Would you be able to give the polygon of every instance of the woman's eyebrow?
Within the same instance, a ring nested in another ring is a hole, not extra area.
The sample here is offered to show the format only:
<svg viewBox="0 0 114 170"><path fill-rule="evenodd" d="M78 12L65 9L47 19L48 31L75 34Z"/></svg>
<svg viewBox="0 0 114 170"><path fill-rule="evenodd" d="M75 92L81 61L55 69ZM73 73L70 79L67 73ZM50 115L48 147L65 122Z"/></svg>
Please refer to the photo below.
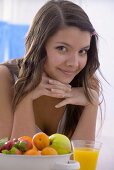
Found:
<svg viewBox="0 0 114 170"><path fill-rule="evenodd" d="M56 42L56 43L65 45L71 47L71 45L67 43L63 42ZM83 49L89 49L90 47L90 45L87 45L87 46L80 48Z"/></svg>
<svg viewBox="0 0 114 170"><path fill-rule="evenodd" d="M87 46L80 48L83 49L89 49L90 47L90 45L87 45Z"/></svg>
<svg viewBox="0 0 114 170"><path fill-rule="evenodd" d="M62 44L68 46L72 46L70 44L63 42L57 42L55 43Z"/></svg>

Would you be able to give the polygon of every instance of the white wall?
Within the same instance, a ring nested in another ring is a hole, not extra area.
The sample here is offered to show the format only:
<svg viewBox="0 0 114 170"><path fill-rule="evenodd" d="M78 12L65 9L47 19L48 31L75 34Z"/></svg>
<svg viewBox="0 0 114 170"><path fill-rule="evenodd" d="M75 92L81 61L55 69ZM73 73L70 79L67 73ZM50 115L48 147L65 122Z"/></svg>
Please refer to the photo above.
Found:
<svg viewBox="0 0 114 170"><path fill-rule="evenodd" d="M114 109L113 104L114 106L114 74L113 76L114 71L113 67L114 67L113 51L114 47L114 32L113 34L114 28L114 24L113 20L114 12L114 1L112 0L95 0L97 1L91 0L71 0L78 4L82 6L88 14L90 18L100 37L99 49L99 53L101 65L101 70L104 76L110 84L109 86L105 81L101 80L103 84L105 100L106 100L106 106L105 121L104 125L102 129L102 135L107 136L113 136L114 138L114 133L112 132L114 127ZM30 24L32 20L33 17L37 11L47 0L0 0L0 19L6 20L13 23L26 24ZM103 113L104 111L104 106L103 108Z"/></svg>
<svg viewBox="0 0 114 170"><path fill-rule="evenodd" d="M100 39L99 48L99 54L101 66L101 70L103 74L106 79L110 84L109 86L105 81L102 80L104 91L104 95L106 102L106 107L105 120L102 132L102 135L107 136L112 136L114 137L113 129L114 129L114 88L114 52L113 54L114 46L114 24L113 20L114 16L114 1L112 0L106 0L94 1L88 0L85 6L83 5L84 8L90 17L92 22L94 25L99 35L99 41Z"/></svg>
<svg viewBox="0 0 114 170"><path fill-rule="evenodd" d="M43 5L46 0L0 0L0 19L2 19L9 22L13 23L24 24L30 24L30 21L31 23L33 17L39 8Z"/></svg>
<svg viewBox="0 0 114 170"><path fill-rule="evenodd" d="M48 1L49 0L0 0L0 19L2 19L8 21L12 23L26 24L30 24L32 20L33 17L38 10L44 3ZM80 0L76 0L74 1L78 4L80 4L83 2Z"/></svg>

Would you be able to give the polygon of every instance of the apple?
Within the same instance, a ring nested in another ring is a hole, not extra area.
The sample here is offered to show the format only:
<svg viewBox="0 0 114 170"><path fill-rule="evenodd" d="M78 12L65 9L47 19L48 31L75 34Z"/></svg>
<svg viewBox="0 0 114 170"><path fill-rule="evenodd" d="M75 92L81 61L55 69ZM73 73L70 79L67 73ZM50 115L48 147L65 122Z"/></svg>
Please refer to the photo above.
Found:
<svg viewBox="0 0 114 170"><path fill-rule="evenodd" d="M32 149L33 146L32 143L27 140L22 140L18 142L17 145L18 146L14 146L23 152L28 151L26 150Z"/></svg>
<svg viewBox="0 0 114 170"><path fill-rule="evenodd" d="M71 153L71 143L68 137L62 134L55 133L57 134L51 134L53 135L49 136L50 144L50 146L56 150L58 154L62 155L60 154L66 154Z"/></svg>

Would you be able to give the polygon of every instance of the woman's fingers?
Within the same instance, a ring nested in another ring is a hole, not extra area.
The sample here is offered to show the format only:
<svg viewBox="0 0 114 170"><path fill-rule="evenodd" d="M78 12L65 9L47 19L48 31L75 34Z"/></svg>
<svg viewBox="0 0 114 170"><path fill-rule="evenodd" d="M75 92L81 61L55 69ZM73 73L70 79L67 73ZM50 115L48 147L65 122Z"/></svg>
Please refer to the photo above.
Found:
<svg viewBox="0 0 114 170"><path fill-rule="evenodd" d="M63 98L70 97L71 87L69 84L64 84L56 80L51 79L44 73L43 73L41 82L40 83L33 91L34 96L33 99L36 99L37 97L38 95L38 97L44 95L57 98Z"/></svg>
<svg viewBox="0 0 114 170"><path fill-rule="evenodd" d="M71 91L71 86L68 84L64 84L56 80L49 79L49 84L50 84L52 89L60 89L67 92L67 91Z"/></svg>
<svg viewBox="0 0 114 170"><path fill-rule="evenodd" d="M55 104L55 108L59 108L64 106L68 104L73 104L71 100L71 98L66 98L66 99L56 105Z"/></svg>
<svg viewBox="0 0 114 170"><path fill-rule="evenodd" d="M64 98L64 95L59 93L47 93L47 96L57 98Z"/></svg>
<svg viewBox="0 0 114 170"><path fill-rule="evenodd" d="M65 84L53 79L49 78L46 74L47 73L43 73L42 78L42 83L44 84L45 88L50 89L59 89L63 90L67 92L67 91L71 91L71 86L69 84Z"/></svg>
<svg viewBox="0 0 114 170"><path fill-rule="evenodd" d="M70 92L65 94L65 92L64 95L65 95L64 98L66 98L55 106L57 108L59 108L68 104L77 105L86 106L90 104L90 102L85 95L83 88L72 88L72 91ZM95 91L91 89L92 97L91 95L92 99L92 103L95 105L98 105L99 103L99 98L97 92L95 92Z"/></svg>
<svg viewBox="0 0 114 170"><path fill-rule="evenodd" d="M71 88L71 85L62 83L56 80L50 79L49 78L49 83L55 85L68 86L66 87Z"/></svg>

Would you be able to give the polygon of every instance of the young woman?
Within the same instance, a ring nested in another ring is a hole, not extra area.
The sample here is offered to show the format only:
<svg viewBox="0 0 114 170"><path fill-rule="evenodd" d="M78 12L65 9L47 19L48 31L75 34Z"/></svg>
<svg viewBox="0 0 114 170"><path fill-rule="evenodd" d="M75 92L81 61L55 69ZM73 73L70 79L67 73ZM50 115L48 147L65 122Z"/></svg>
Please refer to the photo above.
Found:
<svg viewBox="0 0 114 170"><path fill-rule="evenodd" d="M26 38L26 51L25 56L21 59L15 60L8 63L1 64L0 69L0 138L4 137L15 138L24 135L32 136L37 132L42 131L50 135L54 133L62 133L66 135L71 139L86 139L94 140L95 138L96 119L99 102L99 96L100 84L96 75L96 72L99 68L99 63L97 47L97 42L98 38L94 28L91 23L87 15L82 8L72 2L65 0L50 0L37 12Z"/></svg>

